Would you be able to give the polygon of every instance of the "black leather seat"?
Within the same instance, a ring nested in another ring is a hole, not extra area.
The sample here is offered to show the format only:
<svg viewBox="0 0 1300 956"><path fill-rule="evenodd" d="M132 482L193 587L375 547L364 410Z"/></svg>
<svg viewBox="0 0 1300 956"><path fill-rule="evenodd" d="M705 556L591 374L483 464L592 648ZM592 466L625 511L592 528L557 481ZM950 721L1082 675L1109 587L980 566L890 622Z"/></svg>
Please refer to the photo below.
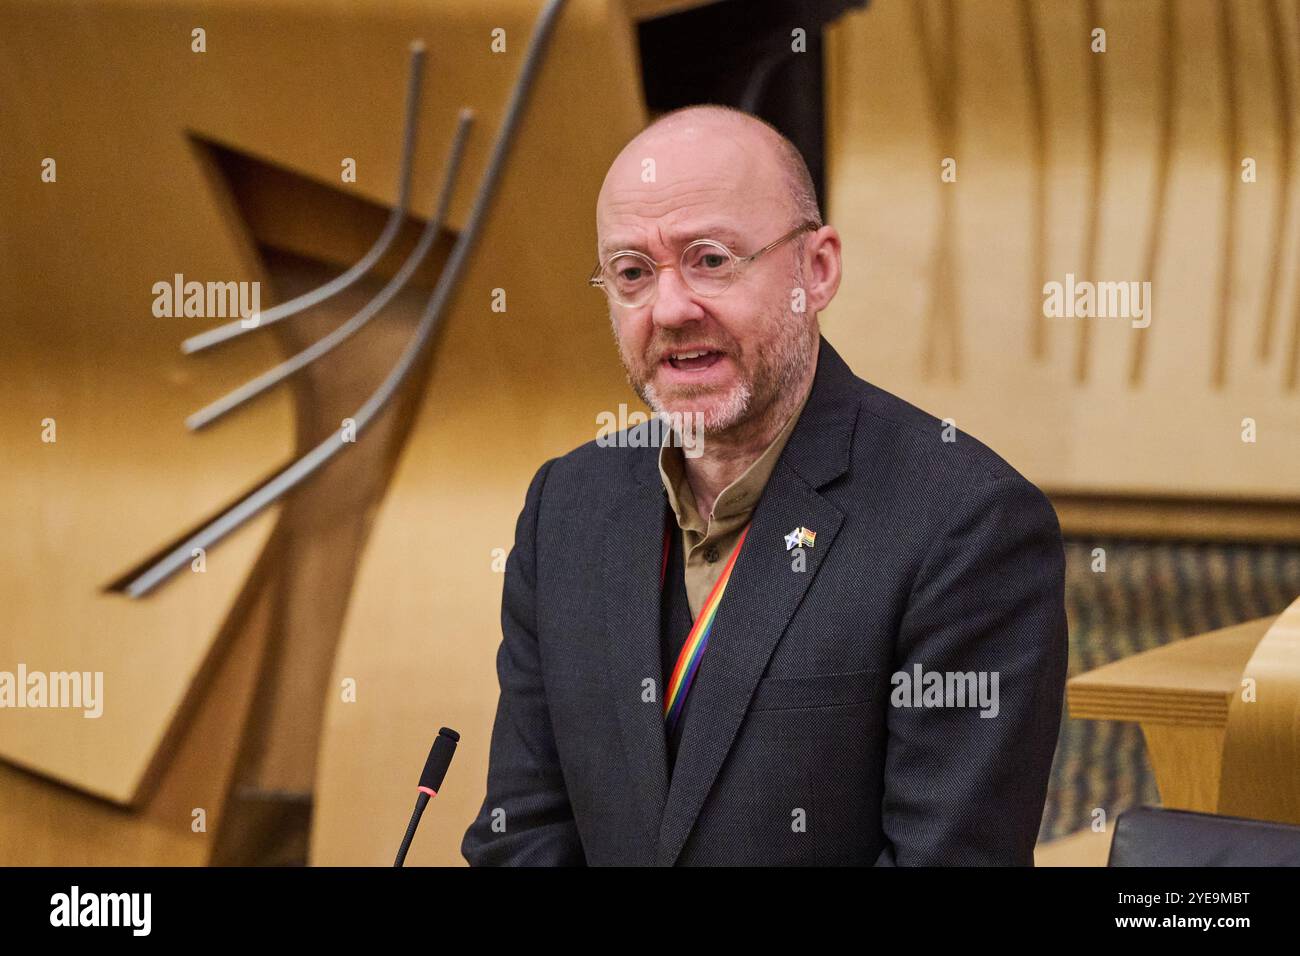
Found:
<svg viewBox="0 0 1300 956"><path fill-rule="evenodd" d="M1138 807L1123 812L1117 819L1108 862L1111 867L1173 866L1182 867L1227 866L1300 866L1300 826L1264 821L1151 807Z"/></svg>

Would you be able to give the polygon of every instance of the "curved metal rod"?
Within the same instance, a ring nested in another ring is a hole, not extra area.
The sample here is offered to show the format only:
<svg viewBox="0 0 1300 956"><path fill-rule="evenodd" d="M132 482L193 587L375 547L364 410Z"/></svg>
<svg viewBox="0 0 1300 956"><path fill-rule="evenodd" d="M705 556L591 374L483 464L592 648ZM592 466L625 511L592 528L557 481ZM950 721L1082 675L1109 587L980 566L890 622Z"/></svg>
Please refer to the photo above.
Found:
<svg viewBox="0 0 1300 956"><path fill-rule="evenodd" d="M565 0L548 0L535 25L523 63L466 224L452 250L410 343L381 385L353 416L355 432L358 436L391 399L429 343L476 240L499 179L548 40ZM278 473L275 477L247 494L125 584L124 591L134 599L143 596L190 563L193 549L211 547L284 495L336 455L348 443L342 428Z"/></svg>
<svg viewBox="0 0 1300 956"><path fill-rule="evenodd" d="M436 211L428 221L417 243L393 278L358 312L341 326L297 354L191 415L186 421L187 428L196 431L256 397L334 349L362 328L391 301L406 284L425 258L440 232L448 210L469 129L473 122L473 110L462 108L444 175Z"/></svg>
<svg viewBox="0 0 1300 956"><path fill-rule="evenodd" d="M181 347L184 354L192 354L291 317L332 297L350 286L373 267L393 241L406 217L412 174L412 161L418 123L418 107L426 48L421 40L411 43L403 140L397 201L381 233L366 254L342 274L314 289L265 311L255 313L247 326L242 318L213 328L184 340Z"/></svg>

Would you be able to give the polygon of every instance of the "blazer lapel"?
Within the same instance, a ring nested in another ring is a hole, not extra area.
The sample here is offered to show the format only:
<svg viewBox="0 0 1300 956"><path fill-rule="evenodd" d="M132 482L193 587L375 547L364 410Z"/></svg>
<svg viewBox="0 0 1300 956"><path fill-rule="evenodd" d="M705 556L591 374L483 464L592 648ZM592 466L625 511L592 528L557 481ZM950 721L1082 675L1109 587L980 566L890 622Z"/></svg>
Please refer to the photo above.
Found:
<svg viewBox="0 0 1300 956"><path fill-rule="evenodd" d="M640 802L649 834L658 834L668 788L666 741L661 706L663 680L660 652L660 577L667 499L658 475L657 448L649 448L638 456L634 466L638 479L630 490L609 510L604 523L603 574L610 682L623 739L634 798ZM643 701L645 679L654 680L654 700Z"/></svg>
<svg viewBox="0 0 1300 956"><path fill-rule="evenodd" d="M719 611L691 693L691 704L662 817L657 862L662 866L676 863L748 710L749 702L771 656L813 579L830 551L845 516L816 491L847 471L859 404L851 372L823 338L812 392L755 510L747 536ZM816 531L816 545L805 551L806 571L795 571L784 543L784 536L798 526Z"/></svg>
<svg viewBox="0 0 1300 956"><path fill-rule="evenodd" d="M789 469L777 466L759 505L716 618L705 654L690 694L693 699L677 757L660 834L659 863L670 866L679 855L746 714L751 697L776 646L837 534L844 516ZM800 525L816 530L816 546L806 550L807 570L795 572L784 546L784 535Z"/></svg>

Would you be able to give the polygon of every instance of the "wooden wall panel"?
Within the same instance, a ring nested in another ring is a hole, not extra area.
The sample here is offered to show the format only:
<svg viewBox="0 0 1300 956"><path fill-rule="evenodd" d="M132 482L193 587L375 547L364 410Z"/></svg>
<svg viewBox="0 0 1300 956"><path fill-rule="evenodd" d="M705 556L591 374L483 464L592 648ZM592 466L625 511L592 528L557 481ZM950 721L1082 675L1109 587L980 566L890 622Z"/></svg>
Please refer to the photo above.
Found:
<svg viewBox="0 0 1300 956"><path fill-rule="evenodd" d="M1291 182L1295 141L1285 103L1295 101L1300 21L1295 2L1012 0L881 0L832 27L828 51L829 213L844 236L845 279L824 328L859 373L980 437L1050 493L1296 502L1300 495L1299 297L1300 212ZM1135 328L1123 318L1045 318L1042 287L1069 274L1092 281L1151 281L1153 306L1149 328ZM1089 52L1091 28L1106 29L1107 52ZM1241 160L1256 160L1257 182L1241 182ZM943 158L956 159L957 180L941 182ZM1242 442L1242 419L1256 421L1257 442ZM1270 323L1273 330L1267 352L1260 344Z"/></svg>
<svg viewBox="0 0 1300 956"><path fill-rule="evenodd" d="M439 725L455 727L463 738L444 787L425 815L407 865L460 863L459 841L484 798L489 737L497 699L495 665L503 575L493 565L510 547L527 484L543 461L596 437L598 411L636 403L618 364L604 299L584 283L595 261L594 201L609 162L645 122L630 29L618 3L572 2L563 14L481 242L436 347L428 390L364 554L337 659L317 782L311 863L390 865L409 817L419 773ZM523 50L520 44L467 102L480 111L484 139L497 128L507 83L513 82ZM522 35L533 14L514 10L502 22L510 36ZM507 312L491 311L494 288L506 290ZM356 681L356 702L340 699L344 679ZM575 526L574 547L582 547L581 530Z"/></svg>
<svg viewBox="0 0 1300 956"><path fill-rule="evenodd" d="M293 448L293 412L279 394L228 427L198 437L187 434L182 419L210 394L211 378L179 353L179 341L211 320L154 317L152 285L180 273L197 280L264 280L249 240L209 182L185 134L196 104L186 94L204 69L189 49L189 15L96 4L10 5L0 11L0 85L7 145L0 183L0 286L0 439L4 460L0 479L0 590L5 610L0 632L0 669L103 672L104 716L91 720L72 710L0 709L0 757L120 804L134 800L214 647L214 641L274 523L272 516L248 527L208 556L206 573L183 573L169 589L141 603L104 591L110 582L264 473ZM238 379L271 362L276 353L267 339L249 339L223 354L219 373ZM56 160L57 181L41 182L42 160ZM42 420L54 419L56 442L42 442Z"/></svg>
<svg viewBox="0 0 1300 956"><path fill-rule="evenodd" d="M361 540L383 478L383 447L370 473L314 513L352 511L326 530L299 515L291 536L299 549L292 573L254 583L279 611L257 617L250 641L218 640L280 515L273 509L208 553L205 574L184 574L142 602L103 592L107 584L314 441L321 418L348 404L378 360L388 360L410 326L412 297L427 297L429 269L394 307L398 321L357 342L365 352L312 371L340 373L277 391L198 436L184 431L185 415L272 364L331 316L319 316L290 335L259 333L201 356L182 357L180 341L220 320L152 316L152 284L180 272L191 280L261 280L264 307L293 294L293 271L264 267L267 242L337 272L374 238L365 214L348 221L298 215L301 193L262 173L275 169L290 183L310 180L386 211L395 200L409 41L436 30L440 49L461 49L473 70L497 66L486 40L449 0L335 8L237 3L11 5L0 12L0 102L9 144L0 185L0 278L9 292L0 306L0 434L5 466L0 473L0 554L7 619L0 631L0 669L105 670L107 705L100 721L58 711L0 710L0 754L19 768L0 773L0 804L47 809L7 816L0 862L76 862L204 862L211 852L206 838L149 841L158 787L170 787L178 805L217 806L225 797L237 755L251 757L253 785L310 789L330 658L352 571L346 542ZM475 80L431 59L427 66L411 204L413 215L429 215L460 105ZM222 713L221 760L191 760L181 744L191 714ZM212 160L211 143L254 167L259 202L241 206ZM464 182L478 180L491 139L480 133L468 145ZM242 676L237 693L223 703L209 674L232 668ZM95 830L80 844L61 829L84 816ZM247 727L276 735L253 753L242 736ZM340 183L341 158L357 159L358 182ZM44 156L58 159L58 182L39 181ZM41 419L56 418L58 442L41 444ZM462 223L470 190L461 190L448 220ZM191 29L206 29L207 52L191 51ZM534 4L511 0L520 23ZM291 220L286 229L267 226L267 214ZM110 814L99 797L131 806ZM528 32L523 27L509 42L520 48ZM249 719L256 686L259 719ZM283 670L266 680L268 660ZM376 272L392 274L391 255Z"/></svg>

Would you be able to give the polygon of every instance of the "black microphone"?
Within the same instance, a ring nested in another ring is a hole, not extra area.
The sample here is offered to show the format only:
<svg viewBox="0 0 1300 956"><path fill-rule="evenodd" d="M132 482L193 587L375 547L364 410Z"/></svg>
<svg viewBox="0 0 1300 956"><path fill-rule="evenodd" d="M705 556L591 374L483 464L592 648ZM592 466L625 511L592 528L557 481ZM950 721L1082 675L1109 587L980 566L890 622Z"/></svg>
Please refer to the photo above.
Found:
<svg viewBox="0 0 1300 956"><path fill-rule="evenodd" d="M432 746L419 781L417 801L404 838L399 849L394 865L395 869L402 867L421 816L431 796L435 796L446 774L460 737L456 731L446 727L442 727Z"/></svg>

